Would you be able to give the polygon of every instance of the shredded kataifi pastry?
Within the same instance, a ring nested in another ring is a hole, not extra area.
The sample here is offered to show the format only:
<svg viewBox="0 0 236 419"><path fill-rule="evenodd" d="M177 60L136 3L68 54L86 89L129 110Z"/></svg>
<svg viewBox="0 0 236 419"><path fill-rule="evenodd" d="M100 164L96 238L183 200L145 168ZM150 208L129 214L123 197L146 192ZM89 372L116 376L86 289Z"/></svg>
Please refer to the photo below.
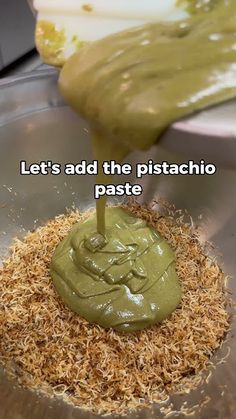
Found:
<svg viewBox="0 0 236 419"><path fill-rule="evenodd" d="M0 270L0 361L5 370L18 377L18 381L27 388L41 390L49 394L61 395L68 401L79 407L99 413L124 413L130 410L150 405L154 401L159 402L172 393L179 391L186 391L197 386L199 374L209 366L212 355L221 344L229 328L230 318L227 308L228 296L225 286L226 277L215 260L210 257L191 223L186 223L182 214L174 211L162 212L132 203L129 207L130 211L145 219L162 234L175 252L177 263L177 270L183 293L182 303L168 320L149 329L133 334L123 334L92 325L72 312L63 304L53 286L49 271L49 265L55 248L79 219L88 215L73 211L57 217L35 231L28 233L23 240L15 240L10 255Z"/></svg>

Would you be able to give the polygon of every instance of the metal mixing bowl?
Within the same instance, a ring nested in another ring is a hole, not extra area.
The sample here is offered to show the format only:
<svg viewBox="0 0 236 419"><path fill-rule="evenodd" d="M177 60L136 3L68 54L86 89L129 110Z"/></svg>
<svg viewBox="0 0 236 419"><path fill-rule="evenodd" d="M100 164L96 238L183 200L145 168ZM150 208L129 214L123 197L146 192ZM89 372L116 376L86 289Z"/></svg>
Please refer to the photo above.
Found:
<svg viewBox="0 0 236 419"><path fill-rule="evenodd" d="M86 124L65 105L57 90L57 73L53 71L43 71L0 82L0 238L1 242L0 257L3 258L13 237L23 235L26 230L32 229L75 204L83 209L93 205L93 178L87 175L82 179L76 176L23 176L19 174L20 161L25 160L29 163L50 160L61 163L77 162L82 159L91 160L91 149ZM175 204L179 208L186 208L200 227L202 238L214 242L222 256L225 271L233 278L229 284L234 295L236 291L235 281L236 271L235 261L236 235L236 140L235 117L236 104L232 102L226 105L200 114L183 122L175 123L159 143L146 153L137 152L132 154L130 158L131 163L144 162L151 158L156 161L183 162L193 159L203 158L209 162L217 163L218 170L215 176L178 176L147 177L143 178L144 193L141 199L149 203L153 197L160 196ZM227 419L236 417L236 341L234 337L235 319L227 341L217 355L214 362L230 351L224 363L218 365L204 385L185 396L176 396L172 398L173 406L177 411L184 401L189 406L204 402L208 396L210 401L203 407L196 410L192 417L200 419L215 418ZM0 374L0 419L7 419L82 419L97 418L98 416L80 411L60 400L51 399L33 392L19 388L15 382L8 380L2 370ZM144 410L128 417L141 419L159 417L157 405L150 410ZM176 413L175 417L183 418L183 414Z"/></svg>

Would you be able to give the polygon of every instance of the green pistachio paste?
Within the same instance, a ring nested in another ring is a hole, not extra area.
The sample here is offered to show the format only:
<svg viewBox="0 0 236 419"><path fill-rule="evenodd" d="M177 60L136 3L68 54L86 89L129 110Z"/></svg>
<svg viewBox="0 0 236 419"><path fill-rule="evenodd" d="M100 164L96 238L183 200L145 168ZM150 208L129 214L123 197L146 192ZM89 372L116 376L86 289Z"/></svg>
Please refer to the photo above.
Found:
<svg viewBox="0 0 236 419"><path fill-rule="evenodd" d="M159 234L151 228L147 226L146 222L135 217L120 207L108 207L106 211L107 221L105 237L96 232L96 219L95 214L86 220L79 222L59 245L54 255L52 263L52 275L56 289L66 304L73 310L90 322L95 322L106 328L111 327L121 331L132 332L151 325L164 319L177 307L181 298L181 292L175 269L175 257L167 242L161 238Z"/></svg>
<svg viewBox="0 0 236 419"><path fill-rule="evenodd" d="M193 14L205 12L208 12L212 10L221 2L223 1L221 0L177 0L177 6L185 6L188 12Z"/></svg>
<svg viewBox="0 0 236 419"><path fill-rule="evenodd" d="M171 123L200 109L236 97L236 0L222 0L211 12L193 16L183 21L158 24L150 24L110 36L83 48L70 58L62 70L60 80L61 91L70 105L87 119L92 127L104 138L107 143L118 144L120 148L125 146L129 149L148 149Z"/></svg>
<svg viewBox="0 0 236 419"><path fill-rule="evenodd" d="M201 13L192 14L191 18L183 21L148 25L116 34L84 47L68 60L61 72L59 84L62 94L70 105L87 119L91 127L94 157L99 163L98 183L108 184L111 179L102 173L101 166L104 160L121 162L133 149L149 149L172 122L197 110L236 97L236 0L218 0L208 14L203 7ZM113 327L122 331L134 331L156 323L167 317L180 303L181 294L175 270L174 256L167 243L141 221L118 209L105 209L106 201L104 197L97 201L97 222L94 216L85 222L79 223L57 249L52 262L52 273L55 286L66 304L89 321L98 323L105 327Z"/></svg>

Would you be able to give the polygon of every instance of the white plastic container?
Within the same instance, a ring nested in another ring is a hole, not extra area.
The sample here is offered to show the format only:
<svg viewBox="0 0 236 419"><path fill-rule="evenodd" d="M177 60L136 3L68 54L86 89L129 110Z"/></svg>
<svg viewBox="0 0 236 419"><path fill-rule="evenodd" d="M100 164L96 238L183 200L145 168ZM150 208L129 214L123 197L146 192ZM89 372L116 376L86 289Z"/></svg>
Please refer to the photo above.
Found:
<svg viewBox="0 0 236 419"><path fill-rule="evenodd" d="M187 12L182 8L176 6L176 0L87 0L47 0L34 0L33 5L37 12L36 43L38 49L44 62L57 66L61 66L79 47L85 43L99 39L113 33L154 21L182 19L187 16Z"/></svg>

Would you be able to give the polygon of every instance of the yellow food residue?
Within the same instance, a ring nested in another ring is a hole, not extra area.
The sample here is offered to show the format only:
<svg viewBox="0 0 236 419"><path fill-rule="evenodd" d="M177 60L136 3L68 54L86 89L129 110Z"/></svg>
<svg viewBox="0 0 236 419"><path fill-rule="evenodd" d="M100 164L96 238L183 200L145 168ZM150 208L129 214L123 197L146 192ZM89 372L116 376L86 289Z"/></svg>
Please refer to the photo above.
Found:
<svg viewBox="0 0 236 419"><path fill-rule="evenodd" d="M82 5L82 10L86 12L92 12L93 10L93 6L90 4L86 4Z"/></svg>
<svg viewBox="0 0 236 419"><path fill-rule="evenodd" d="M37 48L40 54L42 59L46 64L50 64L56 66L62 66L65 60L63 52L66 40L65 34L64 30L58 30L52 22L44 20L37 21L36 30L36 36L35 34Z"/></svg>

